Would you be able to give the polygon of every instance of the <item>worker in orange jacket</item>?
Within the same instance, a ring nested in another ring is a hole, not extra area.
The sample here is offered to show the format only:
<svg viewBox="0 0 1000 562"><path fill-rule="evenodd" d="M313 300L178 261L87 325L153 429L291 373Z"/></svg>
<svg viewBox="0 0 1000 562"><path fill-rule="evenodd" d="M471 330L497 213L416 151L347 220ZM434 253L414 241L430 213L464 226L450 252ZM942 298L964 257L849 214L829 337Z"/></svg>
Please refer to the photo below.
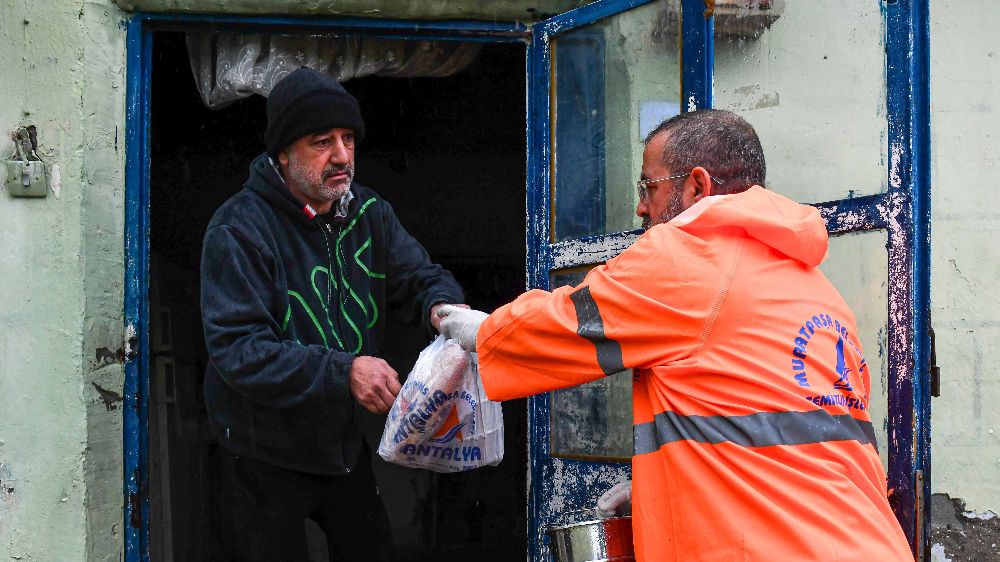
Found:
<svg viewBox="0 0 1000 562"><path fill-rule="evenodd" d="M638 561L818 561L894 562L914 559L887 501L885 475L878 456L869 410L870 379L852 311L817 266L827 257L828 234L817 210L761 188L765 175L763 152L754 128L732 112L709 110L682 114L662 123L646 140L637 211L647 231L626 251L591 271L578 286L528 292L491 314L448 307L442 309L442 332L478 354L482 380L489 399L506 400L581 384L629 369L633 370L634 440L632 504L634 539Z"/></svg>

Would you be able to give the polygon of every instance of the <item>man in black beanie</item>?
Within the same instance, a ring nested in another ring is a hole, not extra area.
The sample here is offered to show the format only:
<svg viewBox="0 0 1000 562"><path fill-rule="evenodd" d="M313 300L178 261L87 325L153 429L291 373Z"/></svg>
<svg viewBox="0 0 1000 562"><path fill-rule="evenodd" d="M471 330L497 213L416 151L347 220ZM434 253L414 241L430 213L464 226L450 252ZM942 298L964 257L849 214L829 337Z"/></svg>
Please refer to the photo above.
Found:
<svg viewBox="0 0 1000 562"><path fill-rule="evenodd" d="M267 101L266 153L253 160L245 187L221 206L212 218L204 238L201 279L201 307L209 360L205 378L205 398L214 434L221 443L227 533L233 537L232 560L307 560L304 520L311 517L326 532L331 561L389 560L391 549L387 519L370 466L370 454L358 427L358 406L375 413L387 413L400 387L397 373L379 356L386 312L390 306L419 319L430 337L440 321L434 312L443 303L462 303L465 296L449 272L431 262L425 249L403 229L389 204L368 188L353 182L355 146L365 135L358 101L330 76L302 67L276 84Z"/></svg>

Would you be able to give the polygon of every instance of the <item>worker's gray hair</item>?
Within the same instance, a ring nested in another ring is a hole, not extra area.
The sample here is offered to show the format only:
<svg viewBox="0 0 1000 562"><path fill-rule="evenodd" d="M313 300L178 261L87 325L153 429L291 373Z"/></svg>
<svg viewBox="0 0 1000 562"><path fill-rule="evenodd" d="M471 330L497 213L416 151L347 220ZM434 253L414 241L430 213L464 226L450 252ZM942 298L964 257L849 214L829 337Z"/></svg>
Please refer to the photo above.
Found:
<svg viewBox="0 0 1000 562"><path fill-rule="evenodd" d="M754 129L746 120L734 113L723 110L708 109L680 114L664 121L649 133L644 141L646 144L661 134L667 134L661 159L669 173L682 173L698 166L705 168L709 174L721 180L721 184L713 190L713 194L729 194L742 192L754 185L765 185L766 167L762 146Z"/></svg>

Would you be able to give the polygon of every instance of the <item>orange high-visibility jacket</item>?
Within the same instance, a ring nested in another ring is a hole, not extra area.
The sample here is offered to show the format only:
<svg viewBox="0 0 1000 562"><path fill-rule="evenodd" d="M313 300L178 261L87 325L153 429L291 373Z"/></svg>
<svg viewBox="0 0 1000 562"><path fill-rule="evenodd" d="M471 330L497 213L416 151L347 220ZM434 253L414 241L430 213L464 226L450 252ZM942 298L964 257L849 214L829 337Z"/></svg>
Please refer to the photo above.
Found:
<svg viewBox="0 0 1000 562"><path fill-rule="evenodd" d="M886 478L878 456L868 408L870 380L852 312L817 266L827 257L827 232L817 210L755 186L742 194L706 197L671 221L651 228L619 256L592 270L579 286L530 291L490 315L479 330L477 340L481 375L490 400L506 400L579 384L629 369L634 369L633 527L637 558L641 561L823 561L892 562L914 559L886 498Z"/></svg>

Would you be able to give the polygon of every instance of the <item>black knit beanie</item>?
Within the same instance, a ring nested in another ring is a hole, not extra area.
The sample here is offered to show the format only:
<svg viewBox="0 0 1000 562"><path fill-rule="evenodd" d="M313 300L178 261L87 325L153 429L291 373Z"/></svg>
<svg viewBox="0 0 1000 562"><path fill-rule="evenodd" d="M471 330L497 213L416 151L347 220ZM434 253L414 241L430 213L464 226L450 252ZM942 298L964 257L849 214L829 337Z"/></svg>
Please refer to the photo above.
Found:
<svg viewBox="0 0 1000 562"><path fill-rule="evenodd" d="M335 128L353 128L357 142L363 140L365 131L359 105L356 99L350 94L332 77L307 67L301 67L284 78L274 86L267 100L267 128L265 134L267 153L276 158L278 153L303 136Z"/></svg>

